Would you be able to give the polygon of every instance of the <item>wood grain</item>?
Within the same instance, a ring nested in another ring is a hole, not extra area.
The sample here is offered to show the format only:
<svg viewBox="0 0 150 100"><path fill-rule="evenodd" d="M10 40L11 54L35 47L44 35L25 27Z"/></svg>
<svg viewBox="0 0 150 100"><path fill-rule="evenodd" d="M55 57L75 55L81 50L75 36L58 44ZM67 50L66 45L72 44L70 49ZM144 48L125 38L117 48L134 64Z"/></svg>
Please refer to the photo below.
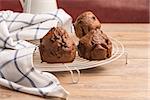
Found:
<svg viewBox="0 0 150 100"><path fill-rule="evenodd" d="M150 67L149 69L150 63L150 53L148 52L150 49L150 31L147 31L147 26L149 26L149 24L145 24L137 25L138 29L136 31L136 25L131 25L133 24L127 25L108 24L104 25L104 31L108 33L111 36L119 40L123 43L125 47L128 52L128 63L126 66L125 61L125 57L123 56L119 59L116 61L106 65L86 70L81 70L81 75L80 82L77 84L70 84L71 80L70 76L68 72L64 72L54 73L53 74L57 76L64 88L70 92L70 94L67 100L149 100L150 98L149 96L150 92L150 87L148 83L150 83ZM9 90L3 87L0 87L0 100L17 100L15 99L22 100L43 100L47 98L42 98L40 97L22 93L17 92ZM59 98L49 98L46 100L62 100ZM115 33L115 28L121 28L117 30ZM111 31L107 30L110 29Z"/></svg>

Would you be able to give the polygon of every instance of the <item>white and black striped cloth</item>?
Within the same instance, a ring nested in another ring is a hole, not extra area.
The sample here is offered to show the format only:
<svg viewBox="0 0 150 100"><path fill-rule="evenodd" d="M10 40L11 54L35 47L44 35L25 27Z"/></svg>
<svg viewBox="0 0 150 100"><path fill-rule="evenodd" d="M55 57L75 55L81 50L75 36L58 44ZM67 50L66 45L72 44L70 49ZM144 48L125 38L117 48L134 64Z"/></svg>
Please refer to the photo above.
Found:
<svg viewBox="0 0 150 100"><path fill-rule="evenodd" d="M64 98L66 98L68 94L68 93L60 84L56 77L49 73L38 71L38 70L34 68L33 61L33 55L34 51L37 47L34 45L24 40L33 40L42 38L50 29L51 28L57 26L63 26L67 31L71 31L72 22L72 18L66 13L61 9L57 9L59 10L50 13L44 14L37 14L35 15L31 14L19 13L15 13L11 11L0 11L0 85L10 88L10 89L18 91L32 94L46 97L53 96Z"/></svg>

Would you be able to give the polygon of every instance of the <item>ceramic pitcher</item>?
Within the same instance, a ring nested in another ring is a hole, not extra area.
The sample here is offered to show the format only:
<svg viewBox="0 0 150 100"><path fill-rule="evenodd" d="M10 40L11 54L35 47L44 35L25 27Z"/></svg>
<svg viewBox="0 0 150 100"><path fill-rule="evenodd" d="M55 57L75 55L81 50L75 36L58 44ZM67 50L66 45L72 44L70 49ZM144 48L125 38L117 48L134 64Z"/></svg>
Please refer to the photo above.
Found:
<svg viewBox="0 0 150 100"><path fill-rule="evenodd" d="M53 11L57 9L57 4L56 0L20 0L21 6L22 4L23 12L26 13L31 13L35 14L42 13L47 13Z"/></svg>

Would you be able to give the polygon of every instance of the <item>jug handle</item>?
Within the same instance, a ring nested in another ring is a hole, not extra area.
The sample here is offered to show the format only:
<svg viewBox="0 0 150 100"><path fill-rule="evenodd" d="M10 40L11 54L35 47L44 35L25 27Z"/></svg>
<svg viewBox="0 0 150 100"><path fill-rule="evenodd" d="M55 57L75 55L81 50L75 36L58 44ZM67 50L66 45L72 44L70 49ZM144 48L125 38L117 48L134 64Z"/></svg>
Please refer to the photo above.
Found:
<svg viewBox="0 0 150 100"><path fill-rule="evenodd" d="M24 12L26 13L30 13L31 7L31 0L26 0L28 1L22 0L20 0L20 2L22 6Z"/></svg>
<svg viewBox="0 0 150 100"><path fill-rule="evenodd" d="M26 0L20 0L20 2L23 9L24 7L25 3L24 5L25 1Z"/></svg>

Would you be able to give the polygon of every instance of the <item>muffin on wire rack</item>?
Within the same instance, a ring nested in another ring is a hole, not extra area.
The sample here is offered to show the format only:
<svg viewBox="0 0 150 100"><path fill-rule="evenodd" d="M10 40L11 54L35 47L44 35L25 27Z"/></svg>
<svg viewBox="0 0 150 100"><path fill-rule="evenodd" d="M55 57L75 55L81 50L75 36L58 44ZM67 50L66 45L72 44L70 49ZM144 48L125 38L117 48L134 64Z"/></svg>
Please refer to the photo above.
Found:
<svg viewBox="0 0 150 100"><path fill-rule="evenodd" d="M61 27L55 27L51 29L40 41L39 49L41 57L42 62L53 63L62 63L71 62L75 59L76 53L76 48L75 44L69 36L67 32Z"/></svg>
<svg viewBox="0 0 150 100"><path fill-rule="evenodd" d="M101 29L99 28L101 28L101 24L99 20L97 18L92 12L88 11L86 12L85 12L80 15L79 16L76 20L74 25L76 36L80 39L79 42L78 47L77 45L78 49L78 53L80 57L90 60L103 60L108 58L111 57L112 49L112 44L110 40L105 33L103 33Z"/></svg>

